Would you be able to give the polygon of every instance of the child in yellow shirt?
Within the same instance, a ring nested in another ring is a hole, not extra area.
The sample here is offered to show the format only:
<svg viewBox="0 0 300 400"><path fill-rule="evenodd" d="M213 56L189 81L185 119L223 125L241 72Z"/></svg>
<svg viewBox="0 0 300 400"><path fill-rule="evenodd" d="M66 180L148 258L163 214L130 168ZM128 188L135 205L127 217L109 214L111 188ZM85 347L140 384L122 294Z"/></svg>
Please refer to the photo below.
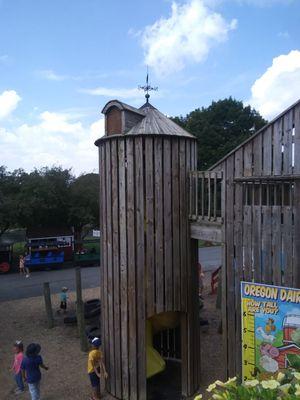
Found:
<svg viewBox="0 0 300 400"><path fill-rule="evenodd" d="M108 375L107 374L106 369L104 364L101 350L99 349L101 345L101 340L96 337L91 341L92 348L88 355L88 372L92 388L92 396L89 400L100 400L100 378L103 377L106 379Z"/></svg>

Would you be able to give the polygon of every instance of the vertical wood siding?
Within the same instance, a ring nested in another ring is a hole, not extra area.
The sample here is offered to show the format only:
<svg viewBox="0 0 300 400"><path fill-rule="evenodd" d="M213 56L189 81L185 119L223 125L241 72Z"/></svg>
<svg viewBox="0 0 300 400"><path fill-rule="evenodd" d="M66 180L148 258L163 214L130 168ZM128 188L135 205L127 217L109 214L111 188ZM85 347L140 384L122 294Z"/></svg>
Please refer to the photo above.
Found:
<svg viewBox="0 0 300 400"><path fill-rule="evenodd" d="M223 204L225 217L224 222L224 236L225 242L224 257L225 263L222 276L223 296L223 317L225 356L224 363L227 367L227 375L241 374L240 280L244 280L300 288L300 156L300 105L296 104L270 124L257 135L233 152L216 167L215 171L223 171L225 190Z"/></svg>
<svg viewBox="0 0 300 400"><path fill-rule="evenodd" d="M182 137L150 136L133 136L111 137L99 143L100 171L101 229L101 267L102 329L105 359L109 375L107 389L116 398L132 400L146 400L146 366L145 335L146 319L158 313L170 311L180 311L181 315L182 390L184 395L191 395L198 389L200 376L200 345L198 311L197 242L190 239L188 216L188 178L190 171L196 169L197 162L196 157L197 151L196 142L192 139Z"/></svg>

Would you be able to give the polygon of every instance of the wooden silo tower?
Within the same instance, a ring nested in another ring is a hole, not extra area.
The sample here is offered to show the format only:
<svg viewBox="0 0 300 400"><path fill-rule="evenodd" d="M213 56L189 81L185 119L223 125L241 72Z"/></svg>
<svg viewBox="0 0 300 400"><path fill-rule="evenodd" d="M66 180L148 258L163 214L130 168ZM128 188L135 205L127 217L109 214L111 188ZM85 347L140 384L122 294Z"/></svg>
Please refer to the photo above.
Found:
<svg viewBox="0 0 300 400"><path fill-rule="evenodd" d="M103 349L109 376L107 387L109 393L119 399L141 400L146 399L147 353L146 348L148 340L145 325L158 315L163 318L167 313L177 319L180 326L181 337L182 393L186 396L193 395L199 386L200 366L200 352L198 304L198 275L197 266L198 248L197 241L191 240L188 219L188 176L190 170L195 170L197 165L197 146L195 138L161 113L149 103L148 100L139 110L116 100L108 102L103 110L105 117L105 136L96 142L99 151L101 222L101 280Z"/></svg>

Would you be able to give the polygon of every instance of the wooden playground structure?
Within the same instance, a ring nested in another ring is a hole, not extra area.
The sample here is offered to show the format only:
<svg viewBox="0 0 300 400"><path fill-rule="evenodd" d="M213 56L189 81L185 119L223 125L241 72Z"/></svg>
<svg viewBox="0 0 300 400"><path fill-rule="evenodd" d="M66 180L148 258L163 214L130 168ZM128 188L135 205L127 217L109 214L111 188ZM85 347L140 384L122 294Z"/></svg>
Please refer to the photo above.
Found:
<svg viewBox="0 0 300 400"><path fill-rule="evenodd" d="M162 114L149 103L147 97L147 101L139 110L115 100L108 103L104 108L106 132L96 143L99 148L100 196L102 332L105 360L110 378L107 383L107 391L117 399L147 399L147 379L150 369L163 364L157 349L153 348L152 335L160 329L174 330L180 328L180 355L182 378L182 394L187 397L193 395L199 387L200 375L200 350L198 284L198 239L222 243L222 313L224 360L224 375L232 376L241 372L240 284L242 280L296 287L300 285L299 265L300 253L299 232L300 224L300 102L296 103L207 171L197 171L197 140Z"/></svg>
<svg viewBox="0 0 300 400"><path fill-rule="evenodd" d="M222 281L222 312L224 360L226 376L241 375L241 317L240 284L242 280L299 288L300 286L300 235L300 101L298 101L220 161L205 173L194 171L190 173L191 184L190 189L190 217L193 237L212 239L219 238L223 244ZM217 217L208 210L214 209L216 203L221 216ZM218 178L221 179L218 187Z"/></svg>

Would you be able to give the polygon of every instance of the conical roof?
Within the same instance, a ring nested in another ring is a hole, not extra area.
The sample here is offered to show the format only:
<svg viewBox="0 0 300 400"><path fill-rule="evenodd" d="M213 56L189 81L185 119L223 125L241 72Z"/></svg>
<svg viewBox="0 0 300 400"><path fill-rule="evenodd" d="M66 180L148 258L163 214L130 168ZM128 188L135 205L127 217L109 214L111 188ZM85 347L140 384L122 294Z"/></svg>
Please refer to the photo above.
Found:
<svg viewBox="0 0 300 400"><path fill-rule="evenodd" d="M145 114L145 117L128 131L125 135L163 135L182 136L191 138L195 137L182 128L174 122L159 111L148 102L138 109Z"/></svg>

